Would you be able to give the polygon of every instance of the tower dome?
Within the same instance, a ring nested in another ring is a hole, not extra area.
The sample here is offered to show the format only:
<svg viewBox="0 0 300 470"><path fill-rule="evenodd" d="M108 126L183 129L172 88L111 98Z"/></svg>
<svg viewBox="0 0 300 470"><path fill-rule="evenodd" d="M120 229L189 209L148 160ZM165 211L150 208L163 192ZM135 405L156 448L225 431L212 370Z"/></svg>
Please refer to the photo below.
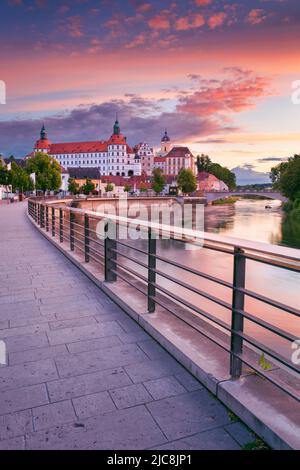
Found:
<svg viewBox="0 0 300 470"><path fill-rule="evenodd" d="M169 137L166 129L165 132L161 140L161 142L170 142L170 137Z"/></svg>
<svg viewBox="0 0 300 470"><path fill-rule="evenodd" d="M161 153L162 155L166 155L171 149L171 140L168 134L167 129L166 129L162 138L161 139Z"/></svg>

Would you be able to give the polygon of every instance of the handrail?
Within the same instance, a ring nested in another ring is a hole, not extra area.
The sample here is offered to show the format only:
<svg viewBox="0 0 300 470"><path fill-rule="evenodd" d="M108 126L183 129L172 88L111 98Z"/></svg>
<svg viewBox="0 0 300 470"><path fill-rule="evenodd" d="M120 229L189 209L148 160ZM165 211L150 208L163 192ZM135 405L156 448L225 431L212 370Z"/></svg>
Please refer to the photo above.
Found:
<svg viewBox="0 0 300 470"><path fill-rule="evenodd" d="M249 364L249 359L245 355L244 346L267 355L274 363L280 365L294 375L300 378L300 367L291 363L284 357L266 344L253 338L244 332L244 319L257 325L264 330L286 341L293 342L298 338L282 327L278 327L246 310L244 306L246 298L251 298L280 310L296 318L300 318L300 311L296 308L265 296L246 288L246 280L247 274L246 265L248 261L260 263L300 273L300 251L291 248L277 247L263 243L258 243L177 227L170 227L164 224L76 208L60 204L54 205L44 201L28 200L28 213L42 229L51 232L53 237L58 237L60 243L69 243L71 251L77 250L84 255L85 262L93 261L104 267L105 282L115 282L119 278L148 298L148 312L154 312L156 304L163 306L174 315L178 316L173 307L168 306L170 302L180 306L215 325L229 336L230 343L225 349L230 353L230 372L233 378L238 379L242 374L242 364ZM209 250L221 252L233 258L233 278L231 282L179 263L156 252L156 241L158 236L162 236L167 233L180 242L195 244ZM232 292L232 302L225 301L206 291L182 281L181 276L165 272L163 267L157 268L157 262L170 265L175 268L220 285ZM231 324L217 317L213 314L197 306L158 282L157 277L165 278L171 285L179 286L231 312ZM110 224L114 225L137 226L147 234L148 248L144 249L128 243L124 240L110 239L108 229ZM97 231L89 225L91 220L103 222L107 236L101 238L102 243L98 242ZM282 384L262 370L260 374L282 389ZM120 262L119 257L134 263L134 267ZM138 265L147 274L142 274L133 268ZM224 348L220 339L210 339ZM300 402L300 396L295 392L294 398ZM256 373L260 373L259 367L252 366ZM183 320L195 329L195 324ZM91 245L94 241L97 245L97 249ZM76 219L76 214L82 217ZM148 258L142 261L143 256ZM135 257L138 252L140 257Z"/></svg>

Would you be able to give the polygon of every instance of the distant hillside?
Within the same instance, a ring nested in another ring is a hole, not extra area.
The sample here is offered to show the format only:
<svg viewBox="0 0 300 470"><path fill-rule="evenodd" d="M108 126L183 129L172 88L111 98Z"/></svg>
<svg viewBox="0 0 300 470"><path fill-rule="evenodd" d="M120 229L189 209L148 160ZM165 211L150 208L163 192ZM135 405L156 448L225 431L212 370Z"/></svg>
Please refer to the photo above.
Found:
<svg viewBox="0 0 300 470"><path fill-rule="evenodd" d="M265 173L256 171L255 170L243 167L236 167L231 170L231 171L235 173L237 180L237 185L243 186L241 185L256 184L263 184L270 183L271 181L269 177L269 173Z"/></svg>

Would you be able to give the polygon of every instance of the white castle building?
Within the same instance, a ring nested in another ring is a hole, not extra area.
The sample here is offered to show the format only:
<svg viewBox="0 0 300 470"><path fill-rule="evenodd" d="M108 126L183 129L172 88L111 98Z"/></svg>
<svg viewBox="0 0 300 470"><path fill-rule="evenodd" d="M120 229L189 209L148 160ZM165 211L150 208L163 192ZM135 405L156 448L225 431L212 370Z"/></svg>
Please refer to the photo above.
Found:
<svg viewBox="0 0 300 470"><path fill-rule="evenodd" d="M34 153L39 152L43 152L48 154L60 163L61 166L66 168L81 167L99 168L99 172L103 175L126 176L136 176L141 175L142 171L141 157L127 144L125 135L121 135L120 126L117 118L113 128L113 133L107 141L96 141L63 143L57 143L53 144L49 141L44 124L41 130L40 138L36 143L34 147Z"/></svg>
<svg viewBox="0 0 300 470"><path fill-rule="evenodd" d="M40 138L35 144L33 154L37 152L43 152L48 154L56 160L64 168L97 168L99 171L99 175L107 175L128 177L145 175L150 177L154 168L160 168L165 175L177 176L182 168L190 168L196 174L195 158L187 147L177 146L172 146L171 140L166 130L161 140L161 149L154 155L154 149L145 142L141 142L132 148L127 144L126 137L121 133L118 119L117 118L113 127L113 133L108 141L86 141L82 142L50 143L44 124L40 133ZM27 158L33 155L30 154Z"/></svg>

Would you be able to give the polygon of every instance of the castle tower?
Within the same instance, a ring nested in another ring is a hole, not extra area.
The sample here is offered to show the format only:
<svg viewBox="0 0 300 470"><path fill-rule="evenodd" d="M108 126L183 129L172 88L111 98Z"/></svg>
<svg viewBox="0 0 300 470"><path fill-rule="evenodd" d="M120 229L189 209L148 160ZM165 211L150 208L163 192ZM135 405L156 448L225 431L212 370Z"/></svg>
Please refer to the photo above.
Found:
<svg viewBox="0 0 300 470"><path fill-rule="evenodd" d="M35 144L34 149L34 153L39 152L48 153L48 150L49 152L51 146L51 142L48 140L48 136L45 127L44 123L43 125L40 132L40 138Z"/></svg>
<svg viewBox="0 0 300 470"><path fill-rule="evenodd" d="M168 134L166 129L165 132L161 140L161 153L164 154L168 154L171 149L171 140Z"/></svg>

